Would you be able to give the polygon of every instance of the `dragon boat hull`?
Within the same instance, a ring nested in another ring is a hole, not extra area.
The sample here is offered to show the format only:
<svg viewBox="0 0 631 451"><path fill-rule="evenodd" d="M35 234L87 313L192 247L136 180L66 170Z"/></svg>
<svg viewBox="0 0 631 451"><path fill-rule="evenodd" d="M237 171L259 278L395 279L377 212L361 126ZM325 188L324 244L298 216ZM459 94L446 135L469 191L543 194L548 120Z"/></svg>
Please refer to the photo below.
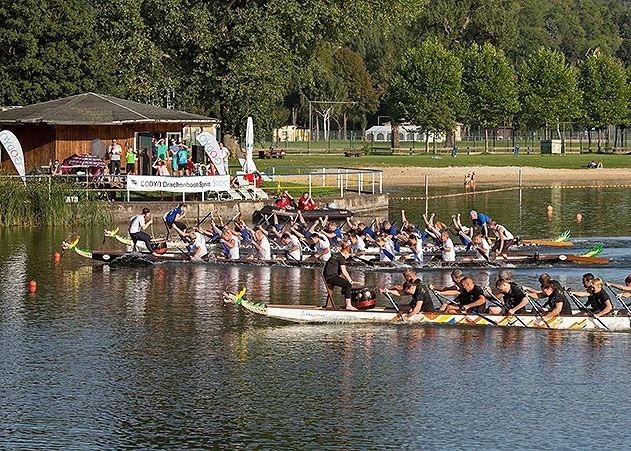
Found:
<svg viewBox="0 0 631 451"><path fill-rule="evenodd" d="M362 311L332 310L314 306L294 305L281 305L256 303L235 295L224 293L224 302L237 304L254 313L272 318L295 323L332 324L397 324L449 326L475 326L514 327L556 330L593 330L617 332L631 332L631 318L627 316L609 316L601 317L602 324L590 316L569 316L557 317L547 321L547 325L536 315L528 314L516 316L461 314L446 314L441 312L423 313L408 318L405 314L400 315L394 309L378 308Z"/></svg>

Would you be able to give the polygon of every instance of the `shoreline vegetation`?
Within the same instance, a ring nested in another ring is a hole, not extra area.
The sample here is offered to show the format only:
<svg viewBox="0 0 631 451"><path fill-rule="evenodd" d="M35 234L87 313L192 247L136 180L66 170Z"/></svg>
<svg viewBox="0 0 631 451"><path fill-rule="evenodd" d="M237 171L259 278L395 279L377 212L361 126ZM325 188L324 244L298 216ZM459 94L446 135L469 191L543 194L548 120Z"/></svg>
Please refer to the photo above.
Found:
<svg viewBox="0 0 631 451"><path fill-rule="evenodd" d="M40 180L30 180L25 187L20 178L0 178L0 227L23 226L79 226L108 223L111 219L111 215L108 209L104 208L106 203L88 198L74 201L77 194L76 188L69 183L53 181L50 185L47 177ZM72 199L73 202L65 202Z"/></svg>

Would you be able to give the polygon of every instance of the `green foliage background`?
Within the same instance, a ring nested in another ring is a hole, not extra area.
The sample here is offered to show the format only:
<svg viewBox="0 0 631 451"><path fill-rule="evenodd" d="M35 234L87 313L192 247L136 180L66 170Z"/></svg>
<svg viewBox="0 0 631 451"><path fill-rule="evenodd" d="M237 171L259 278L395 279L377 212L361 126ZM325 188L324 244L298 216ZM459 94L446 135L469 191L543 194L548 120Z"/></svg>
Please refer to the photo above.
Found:
<svg viewBox="0 0 631 451"><path fill-rule="evenodd" d="M0 105L24 105L89 91L220 117L224 132L242 136L246 115L254 116L260 140L268 137L270 129L289 122L307 124L307 100L333 100L353 103L337 106L335 113L360 128L391 111L387 101L392 78L406 53L431 42L467 62L473 62L472 45L484 45L479 58L488 63L495 55L500 73L492 74L492 65L478 65L474 75L464 63L463 85L470 109L458 108L458 120L486 127L523 113L524 124L538 116L527 103L517 112L507 62L518 76L524 64L543 48L563 56L568 67L576 67L595 51L617 58L628 68L631 61L631 4L623 0L358 0L68 0L15 0L0 2ZM588 124L603 123L604 105L580 94L578 105L593 107L597 113L571 111ZM492 93L478 82L485 74L502 83L502 92ZM617 111L606 116L628 124L628 107L623 120ZM588 83L583 73L581 86L595 87L595 79ZM596 87L600 97L607 89ZM451 112L441 111L440 116L450 116ZM475 109L487 111L482 116Z"/></svg>

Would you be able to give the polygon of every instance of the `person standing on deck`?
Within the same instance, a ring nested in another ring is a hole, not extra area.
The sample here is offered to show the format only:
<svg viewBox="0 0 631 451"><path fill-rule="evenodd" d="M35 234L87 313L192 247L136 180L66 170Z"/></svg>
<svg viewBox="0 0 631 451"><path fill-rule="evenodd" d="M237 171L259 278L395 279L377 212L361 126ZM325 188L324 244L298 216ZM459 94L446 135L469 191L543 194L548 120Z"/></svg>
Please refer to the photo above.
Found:
<svg viewBox="0 0 631 451"><path fill-rule="evenodd" d="M147 249L152 255L156 256L160 255L154 252L153 244L151 242L151 236L145 232L146 228L154 221L151 219L147 221L150 215L150 208L143 208L141 214L132 217L129 224L128 232L133 242L135 249L137 241L141 241L145 243Z"/></svg>
<svg viewBox="0 0 631 451"><path fill-rule="evenodd" d="M108 153L110 158L111 165L110 170L110 174L113 176L120 176L121 172L121 159L122 149L120 145L118 144L116 139L113 139L111 144L108 149Z"/></svg>
<svg viewBox="0 0 631 451"><path fill-rule="evenodd" d="M422 312L431 312L435 310L435 308L429 292L415 272L410 269L408 269L403 272L403 275L405 282L402 287L398 285L390 288L385 288L378 290L384 294L392 294L398 296L409 295L413 296L409 305L408 318Z"/></svg>
<svg viewBox="0 0 631 451"><path fill-rule="evenodd" d="M341 287L345 302L345 306L346 310L357 310L352 304L351 300L353 280L347 270L346 264L351 255L351 251L350 246L346 243L342 243L340 252L330 257L326 263L323 270L323 274L328 290L332 293L335 287ZM327 302L324 307L329 308L334 307L330 303L332 299L327 298Z"/></svg>
<svg viewBox="0 0 631 451"><path fill-rule="evenodd" d="M188 162L188 147L181 142L178 142L178 149L176 154L178 173L179 176L190 175L187 174Z"/></svg>
<svg viewBox="0 0 631 451"><path fill-rule="evenodd" d="M136 168L137 156L132 146L126 144L126 156L125 154L126 162L126 175L132 174L132 175L136 173Z"/></svg>
<svg viewBox="0 0 631 451"><path fill-rule="evenodd" d="M168 153L170 158L171 158L171 165L172 175L174 176L178 175L178 167L177 154L179 150L179 146L176 143L175 139L171 139L170 144L171 144L168 149Z"/></svg>
<svg viewBox="0 0 631 451"><path fill-rule="evenodd" d="M488 227L492 221L489 216L482 213L480 213L475 210L471 210L469 214L471 219L474 226L480 227L485 237L488 238L489 236Z"/></svg>

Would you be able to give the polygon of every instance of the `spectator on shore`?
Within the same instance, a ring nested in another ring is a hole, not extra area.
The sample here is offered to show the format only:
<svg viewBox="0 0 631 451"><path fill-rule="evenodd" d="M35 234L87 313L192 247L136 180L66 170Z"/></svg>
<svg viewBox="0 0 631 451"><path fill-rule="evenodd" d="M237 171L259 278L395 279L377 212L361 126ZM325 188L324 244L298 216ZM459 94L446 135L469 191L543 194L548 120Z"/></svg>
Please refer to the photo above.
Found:
<svg viewBox="0 0 631 451"><path fill-rule="evenodd" d="M126 147L126 174L135 174L136 172L136 160L137 162L136 154L135 150L131 146L127 144Z"/></svg>
<svg viewBox="0 0 631 451"><path fill-rule="evenodd" d="M162 160L166 161L167 159L168 153L168 149L165 138L162 138L157 141L156 146L156 157L158 160Z"/></svg>
<svg viewBox="0 0 631 451"><path fill-rule="evenodd" d="M174 176L178 175L178 159L177 155L179 150L179 146L176 144L175 139L171 139L169 148L168 149L168 154L170 158L171 162L171 172Z"/></svg>
<svg viewBox="0 0 631 451"><path fill-rule="evenodd" d="M152 172L150 168L152 167L152 159L147 148L143 148L143 149L140 155L140 173L143 175L151 175Z"/></svg>
<svg viewBox="0 0 631 451"><path fill-rule="evenodd" d="M188 147L183 144L182 142L178 142L177 147L178 149L176 153L177 167L177 175L179 176L190 175L187 174L188 170Z"/></svg>
<svg viewBox="0 0 631 451"><path fill-rule="evenodd" d="M161 176L170 176L170 174L166 165L166 161L162 159L158 159L154 164L153 167L156 171L156 175Z"/></svg>
<svg viewBox="0 0 631 451"><path fill-rule="evenodd" d="M118 144L116 139L113 139L111 144L108 149L108 155L110 159L110 172L112 176L119 176L121 169L121 159L122 149L120 145Z"/></svg>

